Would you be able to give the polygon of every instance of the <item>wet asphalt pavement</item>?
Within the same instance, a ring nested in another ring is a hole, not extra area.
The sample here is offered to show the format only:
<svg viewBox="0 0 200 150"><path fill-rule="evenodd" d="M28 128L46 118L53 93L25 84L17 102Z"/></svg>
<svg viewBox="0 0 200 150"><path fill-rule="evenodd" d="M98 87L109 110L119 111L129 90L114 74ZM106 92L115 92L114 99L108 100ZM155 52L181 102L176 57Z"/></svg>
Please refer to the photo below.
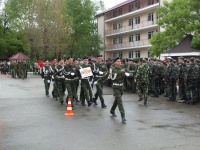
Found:
<svg viewBox="0 0 200 150"><path fill-rule="evenodd" d="M121 119L118 108L116 111L117 117L113 118L109 112L113 102L112 88L106 87L104 89L104 94L105 102L108 108L103 110L100 106L100 101L98 100L99 105L95 106L93 105L89 107L79 104L74 107L73 111L76 115L72 117L64 116L66 109L66 104L62 105L57 101L54 100L50 94L50 98L45 96L44 88L42 79L36 75L29 74L27 80L7 78L5 75L0 75L0 150L200 150L200 104L194 105L190 105L174 102L167 101L165 97L154 98L150 97L146 107L142 102L138 102L138 95L126 92L123 94L123 100L126 113L127 124L125 125L121 123Z"/></svg>

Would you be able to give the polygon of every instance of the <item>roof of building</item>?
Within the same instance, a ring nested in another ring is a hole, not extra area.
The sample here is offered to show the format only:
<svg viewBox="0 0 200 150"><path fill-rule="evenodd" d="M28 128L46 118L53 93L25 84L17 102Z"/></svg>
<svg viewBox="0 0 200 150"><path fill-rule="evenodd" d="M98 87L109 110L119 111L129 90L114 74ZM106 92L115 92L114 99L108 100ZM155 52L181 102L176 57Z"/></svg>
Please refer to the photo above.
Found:
<svg viewBox="0 0 200 150"><path fill-rule="evenodd" d="M187 35L178 45L172 48L165 52L163 53L181 53L196 52L200 52L200 49L196 49L191 47L191 44L193 37L192 35Z"/></svg>
<svg viewBox="0 0 200 150"><path fill-rule="evenodd" d="M137 0L127 0L123 2L118 4L119 5L115 5L115 6L108 9L96 15L98 16L113 10L117 8L119 8L123 6L133 2Z"/></svg>

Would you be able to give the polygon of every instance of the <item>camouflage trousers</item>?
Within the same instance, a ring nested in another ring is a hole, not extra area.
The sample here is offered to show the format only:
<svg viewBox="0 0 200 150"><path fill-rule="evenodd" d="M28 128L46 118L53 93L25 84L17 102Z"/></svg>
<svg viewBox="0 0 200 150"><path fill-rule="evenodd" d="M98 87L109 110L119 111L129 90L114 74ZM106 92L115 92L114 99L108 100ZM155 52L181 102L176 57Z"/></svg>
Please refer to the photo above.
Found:
<svg viewBox="0 0 200 150"><path fill-rule="evenodd" d="M109 112L115 112L116 107L118 106L119 110L121 114L121 117L125 117L125 111L123 105L122 99L123 91L123 86L119 86L117 87L113 87L113 91L115 98L114 102L111 108L111 111Z"/></svg>
<svg viewBox="0 0 200 150"><path fill-rule="evenodd" d="M44 78L44 82L46 95L49 95L50 81L50 79L48 78ZM49 82L48 83L48 81L49 81Z"/></svg>
<svg viewBox="0 0 200 150"><path fill-rule="evenodd" d="M176 88L176 79L170 79L168 83L169 87L168 85L168 94L169 100L174 100L172 101L176 100L177 91Z"/></svg>
<svg viewBox="0 0 200 150"><path fill-rule="evenodd" d="M97 85L96 83L96 87L95 100L97 100L99 96L101 103L104 103L103 92L103 83L98 83Z"/></svg>
<svg viewBox="0 0 200 150"><path fill-rule="evenodd" d="M179 99L184 100L186 99L186 96L185 92L186 92L184 79L183 78L179 78Z"/></svg>
<svg viewBox="0 0 200 150"><path fill-rule="evenodd" d="M66 80L65 82L65 86L67 90L68 94L68 98L71 98L72 104L75 98L76 100L77 98L76 84L75 80Z"/></svg>
<svg viewBox="0 0 200 150"><path fill-rule="evenodd" d="M190 79L189 81L188 79L186 90L187 101L190 101L195 102L197 99L197 94L198 96L197 92L197 88L198 84L197 79Z"/></svg>
<svg viewBox="0 0 200 150"><path fill-rule="evenodd" d="M148 94L148 89L149 91L148 86L149 88L148 84L149 86L148 82L141 81L137 81L137 84L136 89L137 93L141 100L142 99L147 100Z"/></svg>
<svg viewBox="0 0 200 150"><path fill-rule="evenodd" d="M64 83L64 79L56 79L56 83L58 96L61 102L62 100L63 102L64 94L65 89L63 88L65 88Z"/></svg>

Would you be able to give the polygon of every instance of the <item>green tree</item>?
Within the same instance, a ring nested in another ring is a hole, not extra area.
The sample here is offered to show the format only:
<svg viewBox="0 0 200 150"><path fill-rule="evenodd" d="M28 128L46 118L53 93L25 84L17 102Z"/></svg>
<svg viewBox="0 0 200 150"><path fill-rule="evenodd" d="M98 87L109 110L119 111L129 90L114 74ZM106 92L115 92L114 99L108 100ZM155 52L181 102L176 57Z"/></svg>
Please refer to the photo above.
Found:
<svg viewBox="0 0 200 150"><path fill-rule="evenodd" d="M158 10L158 18L159 18L157 22L164 30L163 32L157 31L159 32L155 33L150 41L152 45L150 49L150 51L151 55L155 55L158 56L161 52L177 45L186 35L191 34L194 36L192 43L192 47L196 48L200 46L198 43L200 40L200 35L199 37L200 31L200 16L199 18L200 12L200 1L198 0L174 0L171 2L164 1L164 6L159 7Z"/></svg>
<svg viewBox="0 0 200 150"><path fill-rule="evenodd" d="M97 55L101 51L102 51L101 43L102 43L101 39L97 32L97 25L95 17L96 14L99 9L102 9L103 4L102 1L97 1L93 2L90 0L75 0L77 1L71 0L66 0L65 7L66 18L70 20L70 29L69 36L70 36L68 41L69 43L70 54L71 54L77 57L82 56L89 55L93 55L93 56Z"/></svg>

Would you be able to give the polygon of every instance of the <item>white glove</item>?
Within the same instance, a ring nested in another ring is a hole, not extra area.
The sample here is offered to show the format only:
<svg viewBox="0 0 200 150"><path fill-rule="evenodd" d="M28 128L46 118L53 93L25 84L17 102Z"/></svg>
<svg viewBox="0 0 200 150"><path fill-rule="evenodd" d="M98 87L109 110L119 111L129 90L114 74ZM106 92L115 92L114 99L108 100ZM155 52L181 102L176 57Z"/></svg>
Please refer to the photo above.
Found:
<svg viewBox="0 0 200 150"><path fill-rule="evenodd" d="M74 76L76 74L72 72L71 75Z"/></svg>
<svg viewBox="0 0 200 150"><path fill-rule="evenodd" d="M44 78L41 79L44 81Z"/></svg>
<svg viewBox="0 0 200 150"><path fill-rule="evenodd" d="M95 81L94 84L95 86L97 83L97 81Z"/></svg>
<svg viewBox="0 0 200 150"><path fill-rule="evenodd" d="M48 83L50 83L50 80L47 80Z"/></svg>
<svg viewBox="0 0 200 150"><path fill-rule="evenodd" d="M129 76L131 74L129 73L125 73L126 76Z"/></svg>
<svg viewBox="0 0 200 150"><path fill-rule="evenodd" d="M92 81L90 81L89 84L92 84Z"/></svg>
<svg viewBox="0 0 200 150"><path fill-rule="evenodd" d="M101 71L99 71L99 74L102 75L104 73Z"/></svg>

